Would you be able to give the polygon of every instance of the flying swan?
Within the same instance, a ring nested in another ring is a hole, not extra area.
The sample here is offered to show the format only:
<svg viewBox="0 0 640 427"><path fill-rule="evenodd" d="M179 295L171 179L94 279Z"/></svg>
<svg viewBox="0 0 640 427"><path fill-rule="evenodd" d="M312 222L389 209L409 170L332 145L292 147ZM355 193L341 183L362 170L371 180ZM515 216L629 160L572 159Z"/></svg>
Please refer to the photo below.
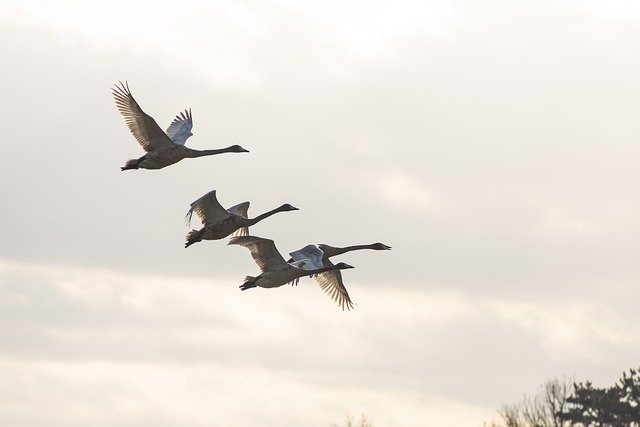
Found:
<svg viewBox="0 0 640 427"><path fill-rule="evenodd" d="M194 211L203 224L203 228L199 230L192 230L187 233L186 239L185 248L193 244L202 240L216 240L224 238L232 234L240 236L244 236L248 235L248 227L252 226L258 222L266 218L279 212L292 211L299 209L289 204L284 204L274 209L264 213L254 218L248 218L248 214L249 202L243 202L226 210L218 201L216 197L216 190L212 190L192 203L185 217L188 226L190 223Z"/></svg>
<svg viewBox="0 0 640 427"><path fill-rule="evenodd" d="M273 240L252 236L235 236L230 239L229 245L237 245L246 247L250 252L253 258L261 271L261 274L257 276L246 276L244 282L240 287L242 291L255 287L272 288L282 286L304 276L311 274L323 274L326 272L354 268L348 264L342 263L319 268L306 269L287 262L278 251ZM302 265L306 263L298 261L297 265Z"/></svg>
<svg viewBox="0 0 640 427"><path fill-rule="evenodd" d="M324 244L316 244L308 245L300 249L289 254L292 258L288 262L301 262L301 268L311 270L331 266L333 265L329 258L338 255L351 251L367 249L374 250L390 250L391 247L381 243L372 243L374 244L358 245L343 247L335 247ZM331 270L318 274L310 274L316 282L344 311L345 307L348 311L353 308L353 303L344 285L341 274L339 270ZM292 284L297 284L299 280L294 280Z"/></svg>
<svg viewBox="0 0 640 427"><path fill-rule="evenodd" d="M143 111L133 97L127 83L118 82L112 89L117 107L134 137L147 153L138 159L130 159L121 169L122 171L132 169L160 169L178 162L185 158L192 158L227 153L234 153L249 152L237 144L221 149L197 150L191 149L185 146L186 140L192 135L191 131L193 126L191 110L186 110L177 115L167 129L166 133L160 128L154 119Z"/></svg>

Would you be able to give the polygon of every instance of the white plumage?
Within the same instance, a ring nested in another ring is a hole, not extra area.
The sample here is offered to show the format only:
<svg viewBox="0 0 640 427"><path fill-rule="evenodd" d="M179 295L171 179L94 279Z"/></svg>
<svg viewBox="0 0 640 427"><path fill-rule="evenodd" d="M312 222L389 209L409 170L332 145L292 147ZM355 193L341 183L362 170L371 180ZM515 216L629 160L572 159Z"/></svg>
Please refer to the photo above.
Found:
<svg viewBox="0 0 640 427"><path fill-rule="evenodd" d="M181 145L185 145L187 139L193 135L191 131L193 127L193 121L191 111L191 109L184 111L177 115L167 129L166 133L175 144Z"/></svg>

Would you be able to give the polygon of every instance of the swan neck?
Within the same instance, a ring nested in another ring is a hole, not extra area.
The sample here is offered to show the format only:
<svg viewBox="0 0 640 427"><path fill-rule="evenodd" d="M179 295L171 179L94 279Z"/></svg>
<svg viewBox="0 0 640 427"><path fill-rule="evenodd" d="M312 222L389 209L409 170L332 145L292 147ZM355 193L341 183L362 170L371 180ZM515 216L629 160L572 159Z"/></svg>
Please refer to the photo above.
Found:
<svg viewBox="0 0 640 427"><path fill-rule="evenodd" d="M329 266L328 266L313 270L306 270L306 271L305 275L309 275L318 274L328 271L341 269L340 268L340 267L336 265L331 265Z"/></svg>
<svg viewBox="0 0 640 427"><path fill-rule="evenodd" d="M229 148L224 148L222 149L217 149L197 150L191 149L187 152L187 156L186 157L190 158L194 158L206 156L215 155L228 152Z"/></svg>
<svg viewBox="0 0 640 427"><path fill-rule="evenodd" d="M260 221L277 213L282 211L282 207L278 207L278 208L273 209L257 216L254 218L248 220L249 224L249 225L253 225Z"/></svg>
<svg viewBox="0 0 640 427"><path fill-rule="evenodd" d="M370 245L356 245L339 248L332 248L332 252L330 256L340 255L341 254L352 251L366 249L372 249L373 245L369 244Z"/></svg>

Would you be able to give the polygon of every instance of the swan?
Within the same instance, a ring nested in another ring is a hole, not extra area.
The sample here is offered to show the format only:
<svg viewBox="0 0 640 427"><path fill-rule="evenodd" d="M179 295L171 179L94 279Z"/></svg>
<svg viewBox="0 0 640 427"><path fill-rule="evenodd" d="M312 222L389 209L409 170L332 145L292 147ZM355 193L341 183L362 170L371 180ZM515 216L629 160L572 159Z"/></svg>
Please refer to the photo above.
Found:
<svg viewBox="0 0 640 427"><path fill-rule="evenodd" d="M239 236L244 236L248 235L248 227L252 226L258 222L276 213L281 212L299 210L299 209L289 204L284 204L270 211L264 213L253 218L248 218L248 214L249 202L244 202L227 209L221 206L216 197L216 190L212 190L192 203L185 217L188 226L189 225L194 211L203 224L205 226L199 230L192 230L187 233L186 239L185 248L193 244L202 240L216 240L224 238L232 234Z"/></svg>
<svg viewBox="0 0 640 427"><path fill-rule="evenodd" d="M121 169L122 171L132 169L160 169L180 161L185 158L193 158L231 152L236 153L249 152L237 144L221 149L197 150L191 149L185 146L186 140L192 135L191 131L193 126L191 110L186 110L177 115L167 129L166 133L160 128L154 119L143 111L133 97L127 83L118 82L112 89L116 105L132 134L146 152L144 156L137 159L130 159Z"/></svg>
<svg viewBox="0 0 640 427"><path fill-rule="evenodd" d="M374 244L358 245L343 247L335 247L324 244L311 244L289 254L292 258L287 262L303 262L301 268L311 270L334 265L328 258L352 251L365 249L378 250L390 250L391 247L381 243L372 243ZM342 280L342 276L339 270L331 270L320 274L311 274L316 283L339 304L341 308L349 310L353 308L353 303ZM297 285L299 279L295 279L292 284Z"/></svg>
<svg viewBox="0 0 640 427"><path fill-rule="evenodd" d="M254 236L235 236L230 239L228 245L237 245L246 247L250 251L253 258L261 271L261 274L257 276L246 276L243 284L239 286L242 291L255 287L272 288L282 286L295 280L303 276L311 274L323 274L326 272L354 268L354 267L344 263L318 268L309 269L301 268L297 266L286 262L275 246L273 240L263 238ZM298 263L299 266L305 263Z"/></svg>

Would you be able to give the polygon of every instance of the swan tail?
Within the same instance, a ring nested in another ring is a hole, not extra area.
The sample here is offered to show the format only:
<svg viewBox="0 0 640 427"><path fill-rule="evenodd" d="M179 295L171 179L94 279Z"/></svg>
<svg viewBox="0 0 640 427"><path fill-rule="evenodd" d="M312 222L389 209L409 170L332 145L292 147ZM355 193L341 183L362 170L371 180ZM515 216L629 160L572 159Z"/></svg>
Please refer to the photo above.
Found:
<svg viewBox="0 0 640 427"><path fill-rule="evenodd" d="M243 291L257 286L256 282L257 278L253 276L246 276L242 285L240 285L240 289Z"/></svg>
<svg viewBox="0 0 640 427"><path fill-rule="evenodd" d="M192 230L187 233L186 238L185 248L189 247L189 246L202 240L202 230Z"/></svg>
<svg viewBox="0 0 640 427"><path fill-rule="evenodd" d="M135 169L139 169L140 162L145 158L143 156L142 158L136 159L131 159L126 162L124 166L121 167L121 171Z"/></svg>

